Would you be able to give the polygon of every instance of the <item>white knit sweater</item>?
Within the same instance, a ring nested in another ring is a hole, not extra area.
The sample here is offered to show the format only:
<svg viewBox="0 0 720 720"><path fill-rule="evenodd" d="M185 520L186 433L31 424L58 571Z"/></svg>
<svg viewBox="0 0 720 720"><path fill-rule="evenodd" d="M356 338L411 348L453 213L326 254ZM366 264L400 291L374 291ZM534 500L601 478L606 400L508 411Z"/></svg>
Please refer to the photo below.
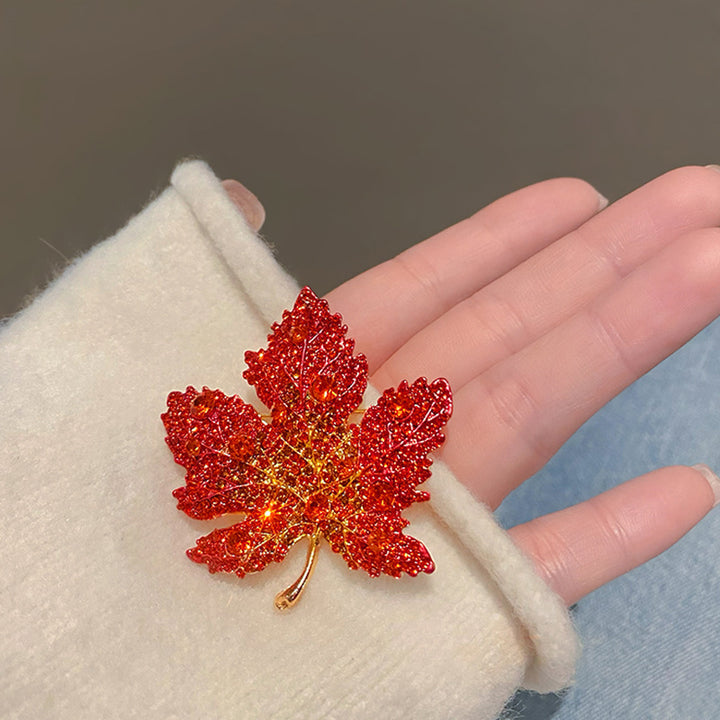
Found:
<svg viewBox="0 0 720 720"><path fill-rule="evenodd" d="M160 419L169 391L206 385L253 400L253 392L241 378L244 350L264 347L269 327L293 301L298 288L248 226L206 164L192 160L177 167L170 186L115 235L82 257L0 332L0 399L2 406L0 469L3 551L0 557L0 713L3 718L53 719L242 718L494 718L517 686L544 691L559 690L570 682L577 649L575 635L561 602L540 580L506 534L439 461L427 486L433 500L408 510L412 533L430 549L438 569L430 576L370 579L363 571L352 571L325 544L303 600L285 615L273 609L273 594L294 580L304 561L304 547L295 547L284 561L247 578L211 574L186 558L184 550L213 525L188 518L177 510L170 491L183 484L183 470L172 461ZM369 390L364 405L374 402L375 390Z"/></svg>

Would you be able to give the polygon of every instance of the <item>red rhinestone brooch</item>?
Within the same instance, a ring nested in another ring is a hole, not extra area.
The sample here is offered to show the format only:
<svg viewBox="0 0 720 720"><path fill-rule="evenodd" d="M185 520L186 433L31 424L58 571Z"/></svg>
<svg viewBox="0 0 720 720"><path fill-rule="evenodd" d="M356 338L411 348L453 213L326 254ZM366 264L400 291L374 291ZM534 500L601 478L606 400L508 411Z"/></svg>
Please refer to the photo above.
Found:
<svg viewBox="0 0 720 720"><path fill-rule="evenodd" d="M266 349L244 354L247 367L243 374L270 412L264 416L238 397L205 387L170 393L163 419L174 460L186 469L185 485L172 492L180 509L192 518L205 520L236 512L245 515L239 522L201 537L187 554L195 562L207 564L210 572L229 572L242 577L283 559L292 545L305 536L310 540L305 567L297 581L275 597L275 606L282 610L295 604L312 572L322 537L354 569L363 568L370 576L432 573L435 565L423 543L402 532L409 522L400 513L412 503L429 500L429 494L416 488L430 476L428 453L443 444L442 430L452 411L451 391L447 380L401 382L397 389L387 389L372 407L358 410L367 385L367 358L353 354L354 340L347 338L341 315L331 314L327 303L306 287L301 290L292 310L284 312L281 322L273 324Z"/></svg>

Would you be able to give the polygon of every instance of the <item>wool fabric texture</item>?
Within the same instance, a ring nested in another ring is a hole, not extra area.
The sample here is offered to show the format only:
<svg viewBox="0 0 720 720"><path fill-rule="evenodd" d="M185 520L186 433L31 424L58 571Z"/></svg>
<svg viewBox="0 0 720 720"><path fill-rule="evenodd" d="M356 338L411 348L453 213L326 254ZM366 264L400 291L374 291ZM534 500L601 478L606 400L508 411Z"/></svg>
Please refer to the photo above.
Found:
<svg viewBox="0 0 720 720"><path fill-rule="evenodd" d="M4 416L0 449L4 549L0 562L0 665L4 671L0 703L6 718L475 718L495 718L517 686L545 692L561 689L571 681L577 650L576 636L560 599L545 585L486 508L474 500L443 463L436 461L427 487L433 500L407 511L411 533L427 545L438 567L431 576L374 579L351 569L325 545L301 603L283 615L273 608L273 595L295 579L304 561L305 543L297 543L283 562L251 576L212 575L183 554L213 524L190 519L177 510L170 491L183 484L184 471L172 461L160 417L169 391L206 385L260 406L242 376L244 350L263 348L270 326L293 302L299 288L249 227L206 164L190 160L175 169L171 185L116 234L78 260L0 332L0 394ZM370 388L364 406L378 397Z"/></svg>

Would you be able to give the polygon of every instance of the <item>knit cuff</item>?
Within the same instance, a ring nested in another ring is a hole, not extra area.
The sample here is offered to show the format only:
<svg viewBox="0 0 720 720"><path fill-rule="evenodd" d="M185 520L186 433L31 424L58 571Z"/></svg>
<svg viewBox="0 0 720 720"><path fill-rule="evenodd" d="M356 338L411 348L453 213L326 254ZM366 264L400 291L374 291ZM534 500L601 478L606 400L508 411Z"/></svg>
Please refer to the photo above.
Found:
<svg viewBox="0 0 720 720"><path fill-rule="evenodd" d="M305 552L295 546L283 562L243 579L209 573L186 558L183 551L212 526L178 514L170 492L184 481L165 444L161 419L168 391L207 385L258 403L241 376L243 351L264 346L269 327L293 301L298 288L248 226L206 164L194 160L177 167L170 186L123 229L82 258L0 332L0 396L6 420L0 432L0 468L4 510L0 608L0 665L9 669L0 690L0 705L17 717L350 718L493 718L518 685L542 691L562 689L570 680L577 648L573 630L560 600L545 586L487 509L474 500L443 463L436 462L426 486L433 500L406 510L413 532L434 555L436 572L416 578L370 578L324 548L302 602L285 615L274 610L272 596L296 577ZM364 402L372 403L378 393L369 388Z"/></svg>
<svg viewBox="0 0 720 720"><path fill-rule="evenodd" d="M494 581L526 633L532 647L521 684L524 688L544 692L558 691L571 683L578 649L577 638L563 603L537 575L531 565L485 506L475 500L444 463L435 461L432 480L425 486L432 494L432 510L455 540ZM283 308L291 308L298 289L278 264L270 260L268 248L254 239L241 245L236 223L243 222L240 215L230 202L209 167L204 162L196 161L179 165L172 176L171 183L179 191L242 285L249 297L255 299L258 311L269 325L280 317ZM378 391L370 387L364 399L365 408L374 403L378 396Z"/></svg>

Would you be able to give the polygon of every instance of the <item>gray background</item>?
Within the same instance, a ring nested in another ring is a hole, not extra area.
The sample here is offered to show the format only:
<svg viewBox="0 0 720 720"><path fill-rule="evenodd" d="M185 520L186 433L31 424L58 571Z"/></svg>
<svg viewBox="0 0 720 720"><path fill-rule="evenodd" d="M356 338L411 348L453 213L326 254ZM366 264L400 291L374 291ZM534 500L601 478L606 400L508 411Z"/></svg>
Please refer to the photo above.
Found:
<svg viewBox="0 0 720 720"><path fill-rule="evenodd" d="M278 248L280 260L299 278L320 292L475 211L490 200L520 186L557 174L585 176L612 199L676 164L720 162L718 71L720 67L720 4L715 0L665 2L475 2L295 0L251 2L180 0L156 2L13 2L0 3L0 316L12 313L68 259L118 228L166 183L173 166L183 156L201 156L222 176L239 178L259 196L269 212L264 234Z"/></svg>

